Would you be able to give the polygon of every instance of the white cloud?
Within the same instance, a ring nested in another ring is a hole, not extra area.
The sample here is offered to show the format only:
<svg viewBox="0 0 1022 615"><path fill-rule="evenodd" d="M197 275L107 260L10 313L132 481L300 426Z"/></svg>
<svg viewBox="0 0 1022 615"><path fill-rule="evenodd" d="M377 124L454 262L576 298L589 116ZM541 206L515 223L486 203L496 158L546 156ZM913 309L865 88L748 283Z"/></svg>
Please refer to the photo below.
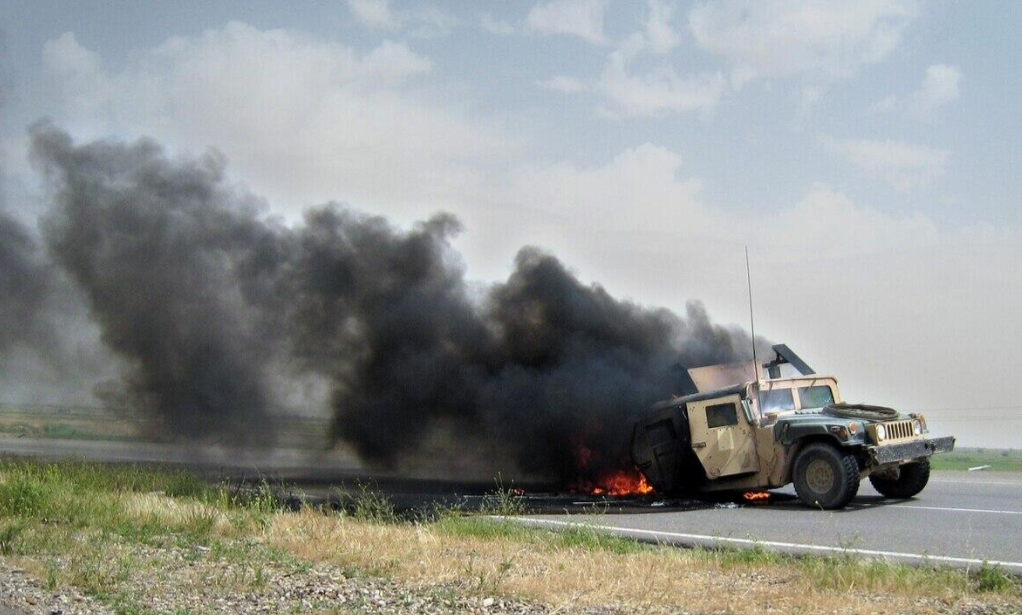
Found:
<svg viewBox="0 0 1022 615"><path fill-rule="evenodd" d="M612 53L609 58L600 79L598 89L605 96L606 104L602 111L611 117L628 116L660 116L670 113L697 111L705 115L712 113L723 93L725 85L724 77L719 73L704 73L680 78L671 65L666 63L645 74L629 74L624 54Z"/></svg>
<svg viewBox="0 0 1022 615"><path fill-rule="evenodd" d="M503 20L496 19L491 15L487 13L481 16L480 21L481 27L486 31L492 34L503 36L508 36L516 34L516 28L511 24Z"/></svg>
<svg viewBox="0 0 1022 615"><path fill-rule="evenodd" d="M915 15L915 4L910 0L866 0L859 2L832 2L821 0L728 0L696 5L689 14L689 22L696 44L702 49L728 59L732 65L732 81L736 88L757 77L783 77L807 73L827 80L852 76L860 65L878 62L886 58L899 44L902 31Z"/></svg>
<svg viewBox="0 0 1022 615"><path fill-rule="evenodd" d="M375 80L377 84L392 85L398 85L415 75L429 73L432 67L432 63L430 59L412 52L405 44L386 41L362 58L357 71L365 81Z"/></svg>
<svg viewBox="0 0 1022 615"><path fill-rule="evenodd" d="M449 35L459 23L458 18L432 5L416 5L415 7L399 14L403 21L409 25L409 34L419 38L435 38Z"/></svg>
<svg viewBox="0 0 1022 615"><path fill-rule="evenodd" d="M567 94L574 94L588 91L590 88L587 84L578 78L562 75L558 75L536 83L541 87L554 91Z"/></svg>
<svg viewBox="0 0 1022 615"><path fill-rule="evenodd" d="M924 110L932 110L959 99L959 84L961 77L961 72L957 67L937 64L929 66L918 96Z"/></svg>
<svg viewBox="0 0 1022 615"><path fill-rule="evenodd" d="M399 218L422 216L438 207L436 199L475 181L471 168L481 160L499 158L516 143L494 124L463 114L457 103L445 102L441 94L426 89L420 78L431 70L431 61L400 43L386 41L367 53L288 30L262 30L237 22L195 37L176 37L152 50L139 52L122 71L107 73L94 53L86 52L68 36L47 44L47 63L62 70L52 77L60 83L80 83L53 103L72 110L80 107L80 92L91 92L93 83L108 91L91 104L92 124L74 132L83 139L112 134L151 135L175 147L200 150L213 145L227 155L237 176L292 214L312 202L333 198L390 205L392 214Z"/></svg>
<svg viewBox="0 0 1022 615"><path fill-rule="evenodd" d="M678 180L677 175L682 163L682 156L662 146L647 143L623 151L605 165L588 169L581 169L567 162L521 169L512 192L516 200L568 214L577 213L581 222L588 225L601 221L612 227L634 230L639 228L654 229L666 222L681 219L696 214L704 218L710 216L696 198L702 184L697 180ZM618 215L623 204L627 204L630 216L625 217Z"/></svg>
<svg viewBox="0 0 1022 615"><path fill-rule="evenodd" d="M769 229L769 235L803 250L809 246L819 256L853 255L932 245L938 241L939 233L933 221L917 212L899 218L874 210L857 207L850 198L821 183L817 183L792 207L782 210L771 220L762 220L760 229Z"/></svg>
<svg viewBox="0 0 1022 615"><path fill-rule="evenodd" d="M806 85L797 89L794 95L796 103L796 120L803 121L820 100L824 93L824 89L818 85Z"/></svg>
<svg viewBox="0 0 1022 615"><path fill-rule="evenodd" d="M352 14L362 23L370 28L379 29L395 29L399 27L399 22L397 18L391 10L389 4L389 0L348 0L348 7Z"/></svg>
<svg viewBox="0 0 1022 615"><path fill-rule="evenodd" d="M604 10L606 6L606 0L549 0L533 6L528 14L526 22L528 27L534 31L547 34L576 36L590 43L601 44L605 42L603 26Z"/></svg>
<svg viewBox="0 0 1022 615"><path fill-rule="evenodd" d="M58 37L47 41L43 46L42 57L43 69L51 87L47 93L52 99L63 103L60 110L67 121L77 124L95 124L104 119L105 107L116 90L116 86L103 71L102 60L99 55L81 46L72 32L65 32Z"/></svg>
<svg viewBox="0 0 1022 615"><path fill-rule="evenodd" d="M960 69L954 66L936 64L928 67L920 87L915 91L903 98L891 96L883 100L873 108L877 111L891 111L902 110L910 117L922 121L931 121L935 120L941 107L953 102L958 99L960 92L959 84L962 77Z"/></svg>
<svg viewBox="0 0 1022 615"><path fill-rule="evenodd" d="M721 73L709 72L680 76L668 60L664 60L650 70L638 71L632 65L643 54L663 55L668 53L680 43L680 38L670 25L672 7L657 0L649 0L648 11L642 31L633 32L615 45L615 49L608 54L604 69L598 81L592 86L574 77L558 76L538 83L544 88L566 93L592 91L602 98L597 110L601 115L612 118L633 117L657 117L675 113L698 112L705 117L711 114L716 107L724 91L725 81ZM563 2L554 2L542 7L564 9ZM558 17L550 20L556 23L571 22ZM602 3L599 33L602 41ZM575 9L582 4L572 4Z"/></svg>
<svg viewBox="0 0 1022 615"><path fill-rule="evenodd" d="M431 38L448 35L458 22L456 18L432 5L418 4L408 10L393 10L388 0L348 0L348 7L354 17L364 25L372 29L387 30L396 30L407 27L410 34L421 38Z"/></svg>
<svg viewBox="0 0 1022 615"><path fill-rule="evenodd" d="M673 12L673 7L658 0L649 0L648 14L644 29L644 33L648 48L651 52L661 54L669 52L680 44L680 37L671 24L671 20Z"/></svg>
<svg viewBox="0 0 1022 615"><path fill-rule="evenodd" d="M799 259L809 250L821 256L846 256L930 245L940 238L936 225L922 213L899 216L857 206L849 197L822 183L814 183L801 199L787 206L754 208L743 215L744 224L735 225L735 214L707 204L701 199L702 180L680 177L684 157L670 149L649 143L622 151L605 165L587 169L564 163L520 169L511 191L513 201L565 216L566 223L579 224L584 230L609 235L619 231L620 238L612 241L626 241L637 233L653 237L670 236L674 242L710 237L725 241L775 245L773 249L784 258ZM597 249L608 247L602 238L592 246Z"/></svg>
<svg viewBox="0 0 1022 615"><path fill-rule="evenodd" d="M906 190L928 186L942 173L950 155L948 151L892 140L871 140L839 139L823 135L821 139L827 149L843 157L853 165L873 175L881 177L889 182L898 190Z"/></svg>

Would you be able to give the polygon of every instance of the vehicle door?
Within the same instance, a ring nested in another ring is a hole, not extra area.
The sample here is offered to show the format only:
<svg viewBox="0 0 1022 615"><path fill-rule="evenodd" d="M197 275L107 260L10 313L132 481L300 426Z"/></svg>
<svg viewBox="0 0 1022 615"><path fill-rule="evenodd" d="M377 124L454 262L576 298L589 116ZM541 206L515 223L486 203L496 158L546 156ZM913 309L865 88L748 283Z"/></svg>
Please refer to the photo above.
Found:
<svg viewBox="0 0 1022 615"><path fill-rule="evenodd" d="M756 450L754 426L750 422L751 418L738 395L731 395L726 397L689 403L689 423L693 449L710 479L758 471L760 462Z"/></svg>

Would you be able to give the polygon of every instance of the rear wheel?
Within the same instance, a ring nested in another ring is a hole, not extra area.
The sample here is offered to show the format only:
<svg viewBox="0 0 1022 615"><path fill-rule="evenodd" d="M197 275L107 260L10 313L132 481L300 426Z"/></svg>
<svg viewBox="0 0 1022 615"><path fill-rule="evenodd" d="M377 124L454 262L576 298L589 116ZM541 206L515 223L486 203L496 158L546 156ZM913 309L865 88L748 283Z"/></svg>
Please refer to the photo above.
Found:
<svg viewBox="0 0 1022 615"><path fill-rule="evenodd" d="M797 495L808 506L830 509L839 509L845 507L856 494L859 486L859 467L855 456L823 443L815 443L807 446L797 455L793 470L794 484Z"/></svg>
<svg viewBox="0 0 1022 615"><path fill-rule="evenodd" d="M877 491L886 497L903 499L913 497L922 491L927 484L930 474L930 460L917 461L900 466L897 478L890 478L879 475L870 475L870 482Z"/></svg>

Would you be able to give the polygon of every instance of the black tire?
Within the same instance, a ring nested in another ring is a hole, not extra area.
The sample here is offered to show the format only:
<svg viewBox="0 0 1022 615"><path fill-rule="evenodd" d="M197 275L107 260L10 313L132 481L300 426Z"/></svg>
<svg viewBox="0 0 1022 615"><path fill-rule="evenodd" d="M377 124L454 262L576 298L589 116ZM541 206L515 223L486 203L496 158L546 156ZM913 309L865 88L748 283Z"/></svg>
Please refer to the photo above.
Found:
<svg viewBox="0 0 1022 615"><path fill-rule="evenodd" d="M927 484L930 474L930 460L923 460L902 465L897 480L875 475L870 476L870 482L877 491L886 497L902 499L913 497L921 492Z"/></svg>
<svg viewBox="0 0 1022 615"><path fill-rule="evenodd" d="M802 502L811 507L830 510L843 508L852 500L858 491L860 480L858 463L854 455L840 450L834 446L822 443L813 443L802 449L795 460L793 472L795 490Z"/></svg>

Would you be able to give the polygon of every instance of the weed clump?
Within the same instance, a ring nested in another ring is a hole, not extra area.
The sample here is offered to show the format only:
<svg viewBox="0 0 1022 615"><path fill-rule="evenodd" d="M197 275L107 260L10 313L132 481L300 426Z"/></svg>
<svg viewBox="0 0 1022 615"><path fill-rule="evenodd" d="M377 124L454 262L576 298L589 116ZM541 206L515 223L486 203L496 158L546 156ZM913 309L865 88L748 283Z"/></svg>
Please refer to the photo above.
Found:
<svg viewBox="0 0 1022 615"><path fill-rule="evenodd" d="M355 520L366 522L380 524L396 523L399 519L391 499L370 484L359 482L355 493L340 493L342 500L342 509L346 506Z"/></svg>
<svg viewBox="0 0 1022 615"><path fill-rule="evenodd" d="M1012 576L1007 573L998 566L988 564L985 561L975 575L976 587L977 591L984 592L1004 592L1013 588L1016 583Z"/></svg>

